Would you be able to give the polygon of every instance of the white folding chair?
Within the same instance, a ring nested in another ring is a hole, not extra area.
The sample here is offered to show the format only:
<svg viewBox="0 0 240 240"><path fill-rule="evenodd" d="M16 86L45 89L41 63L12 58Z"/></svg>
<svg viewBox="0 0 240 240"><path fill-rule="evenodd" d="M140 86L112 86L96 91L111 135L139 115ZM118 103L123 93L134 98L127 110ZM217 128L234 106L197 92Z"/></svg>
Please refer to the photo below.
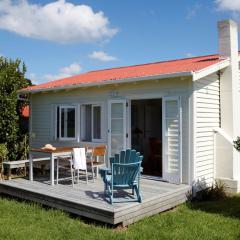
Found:
<svg viewBox="0 0 240 240"><path fill-rule="evenodd" d="M86 157L86 153L85 148L73 148L73 154L71 171L72 179L72 183L74 186L74 181L76 170L77 172L77 182L79 182L79 170L85 171L86 177L86 183L88 183L88 175L87 168Z"/></svg>
<svg viewBox="0 0 240 240"><path fill-rule="evenodd" d="M72 156L71 157L69 161L70 165L71 176L72 180L72 184L74 187L74 184L76 176L76 171L77 173L77 183L79 183L79 171L85 171L86 177L86 183L88 183L88 176L86 159L86 155L85 148L73 148ZM61 160L61 158L58 158L57 161L57 177L56 181L58 185L59 173L59 160Z"/></svg>

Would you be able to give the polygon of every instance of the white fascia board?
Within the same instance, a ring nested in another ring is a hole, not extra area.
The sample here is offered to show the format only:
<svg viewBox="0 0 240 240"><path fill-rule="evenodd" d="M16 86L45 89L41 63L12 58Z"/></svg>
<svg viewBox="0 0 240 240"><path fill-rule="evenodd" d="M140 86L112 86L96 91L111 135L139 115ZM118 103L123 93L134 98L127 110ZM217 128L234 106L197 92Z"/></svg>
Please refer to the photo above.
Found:
<svg viewBox="0 0 240 240"><path fill-rule="evenodd" d="M142 77L127 78L116 80L108 80L100 82L79 84L71 85L67 85L59 87L47 88L38 89L34 90L19 90L18 93L33 93L31 94L42 92L56 91L63 90L79 88L88 87L101 86L115 84L126 83L142 81L149 80L154 80L167 78L184 77L191 77L193 76L193 72L178 72L180 73L163 74L157 75L153 75Z"/></svg>
<svg viewBox="0 0 240 240"><path fill-rule="evenodd" d="M230 60L229 58L225 60L210 66L193 73L193 81L195 81L211 74L227 67L230 65Z"/></svg>

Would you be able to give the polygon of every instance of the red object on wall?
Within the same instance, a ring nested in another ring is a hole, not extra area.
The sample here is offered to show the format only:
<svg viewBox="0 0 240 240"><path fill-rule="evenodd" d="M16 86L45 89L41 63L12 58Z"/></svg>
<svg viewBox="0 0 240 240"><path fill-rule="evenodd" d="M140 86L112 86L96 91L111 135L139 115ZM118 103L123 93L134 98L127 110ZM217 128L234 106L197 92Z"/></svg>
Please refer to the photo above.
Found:
<svg viewBox="0 0 240 240"><path fill-rule="evenodd" d="M22 116L26 118L30 117L29 116L29 106L28 105L24 107L23 106L21 113Z"/></svg>

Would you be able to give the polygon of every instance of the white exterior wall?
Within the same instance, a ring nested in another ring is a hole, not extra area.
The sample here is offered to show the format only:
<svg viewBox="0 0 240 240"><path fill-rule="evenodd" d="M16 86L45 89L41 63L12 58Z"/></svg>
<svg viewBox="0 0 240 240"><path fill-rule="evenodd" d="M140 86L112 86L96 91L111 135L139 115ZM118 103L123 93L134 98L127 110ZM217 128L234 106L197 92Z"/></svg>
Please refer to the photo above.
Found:
<svg viewBox="0 0 240 240"><path fill-rule="evenodd" d="M213 182L215 168L214 163L215 156L214 135L213 129L219 127L220 127L220 83L217 74L215 74L205 77L194 82L194 86L195 102L194 104L195 108L194 113L195 111L194 143L195 149L194 153L195 157L194 166L194 178L196 185L200 182L203 184L209 184Z"/></svg>
<svg viewBox="0 0 240 240"><path fill-rule="evenodd" d="M184 120L182 126L182 180L184 184L189 182L189 122L189 97L191 93L190 89L192 87L191 79L161 79L157 80L131 83L108 86L77 89L65 91L52 92L33 94L31 103L32 109L32 125L30 129L32 129L33 137L31 141L31 147L41 147L47 143L51 143L55 146L60 146L90 144L85 142L67 141L59 141L54 140L54 115L53 108L54 104L73 104L96 103L101 103L103 107L102 132L102 143L107 144L108 136L108 100L111 99L111 92L115 92L119 96L115 98L125 99L160 98L166 96L181 96L182 116ZM99 143L90 143L93 144L100 144Z"/></svg>
<svg viewBox="0 0 240 240"><path fill-rule="evenodd" d="M219 164L218 170L220 169L222 170L217 172L217 176L221 179L224 178L228 178L239 183L240 183L240 154L231 146L233 141L240 135L240 109L239 105L240 101L239 86L239 64L238 41L238 24L231 20L226 20L218 23L219 35L219 53L224 56L230 58L230 66L225 69L222 74L221 77L220 87L221 91L221 129L227 137L228 143L223 147L228 148L228 159L226 155L220 155L222 146L218 147L217 150L219 157L221 165ZM225 172L224 169L226 165L232 168L227 167Z"/></svg>

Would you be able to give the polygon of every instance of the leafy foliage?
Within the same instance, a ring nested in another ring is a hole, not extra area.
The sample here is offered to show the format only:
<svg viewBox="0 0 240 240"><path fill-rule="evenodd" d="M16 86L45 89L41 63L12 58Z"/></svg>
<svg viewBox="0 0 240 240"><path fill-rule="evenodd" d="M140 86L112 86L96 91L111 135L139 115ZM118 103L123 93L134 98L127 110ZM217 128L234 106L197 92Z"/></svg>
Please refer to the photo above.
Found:
<svg viewBox="0 0 240 240"><path fill-rule="evenodd" d="M215 180L211 187L206 188L200 191L200 199L203 201L214 201L218 200L223 199L226 197L226 186L223 182L219 180Z"/></svg>
<svg viewBox="0 0 240 240"><path fill-rule="evenodd" d="M21 128L19 127L20 121L19 115L24 105L28 104L23 101L18 101L17 96L17 91L22 88L26 87L32 83L24 77L26 71L26 67L24 63L22 63L20 59L12 60L4 57L0 57L0 117L0 143L6 144L8 151L8 160L17 160L20 154L19 150L19 146L23 139L23 135L27 132L22 132Z"/></svg>
<svg viewBox="0 0 240 240"><path fill-rule="evenodd" d="M6 159L7 157L8 152L7 148L5 144L0 144L0 163Z"/></svg>
<svg viewBox="0 0 240 240"><path fill-rule="evenodd" d="M238 136L236 141L233 141L234 146L236 150L240 151L240 136L239 138Z"/></svg>
<svg viewBox="0 0 240 240"><path fill-rule="evenodd" d="M3 161L6 160L6 159L8 152L7 148L5 144L0 144L0 181L3 177Z"/></svg>

